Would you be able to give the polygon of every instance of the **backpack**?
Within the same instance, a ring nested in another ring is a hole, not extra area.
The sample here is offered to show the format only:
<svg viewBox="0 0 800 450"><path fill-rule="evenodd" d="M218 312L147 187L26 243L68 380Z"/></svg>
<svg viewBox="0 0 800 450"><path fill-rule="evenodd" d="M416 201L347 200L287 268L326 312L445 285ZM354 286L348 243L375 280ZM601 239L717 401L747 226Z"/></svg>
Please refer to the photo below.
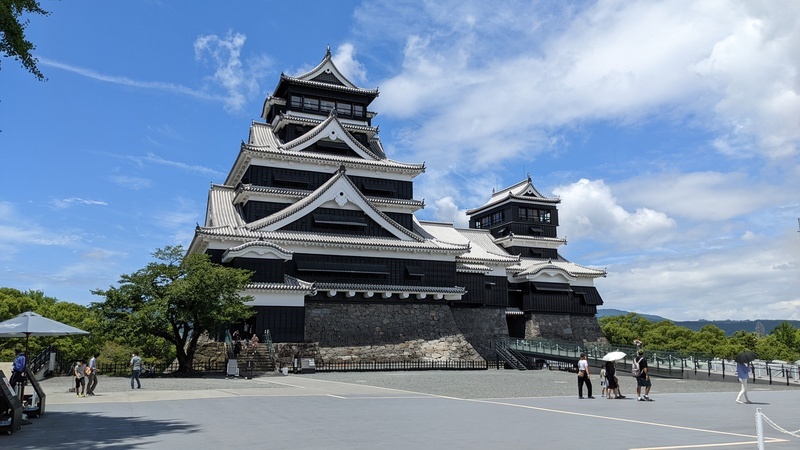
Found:
<svg viewBox="0 0 800 450"><path fill-rule="evenodd" d="M639 365L641 359L634 358L632 363L632 367L631 372L634 377L638 377L640 376L642 372Z"/></svg>

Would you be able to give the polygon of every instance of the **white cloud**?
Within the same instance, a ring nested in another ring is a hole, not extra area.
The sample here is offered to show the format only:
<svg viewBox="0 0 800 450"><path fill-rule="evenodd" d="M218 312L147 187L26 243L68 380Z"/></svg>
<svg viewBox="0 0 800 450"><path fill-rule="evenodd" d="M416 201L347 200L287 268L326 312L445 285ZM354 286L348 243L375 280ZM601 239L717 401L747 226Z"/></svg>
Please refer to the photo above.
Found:
<svg viewBox="0 0 800 450"><path fill-rule="evenodd" d="M566 25L559 29L550 9L537 16L536 9L515 3L505 7L486 8L473 1L423 7L410 23L394 15L388 35L407 29L402 70L379 83L381 87L380 110L386 115L405 119L416 118L402 134L413 136L414 150L428 162L456 147L467 161L475 161L490 152L496 160L522 154L531 155L547 150L550 137L560 128L597 120L631 123L653 116L688 121L717 133L716 147L730 153L760 154L768 158L796 156L800 139L800 99L797 89L799 32L794 24L800 5L786 6L792 11L753 2L724 3L599 1L577 11L561 13ZM509 28L522 30L533 22L558 33L544 38L537 28L529 33L493 33L480 24L493 23L507 19ZM403 7L379 4L390 11ZM481 20L472 19L479 10Z"/></svg>
<svg viewBox="0 0 800 450"><path fill-rule="evenodd" d="M559 208L560 236L579 236L583 239L593 239L605 242L612 242L621 249L646 248L664 244L671 239L677 225L675 221L662 212L638 206L632 213L619 205L610 188L601 180L590 181L584 178L575 183L555 188L553 192L563 200Z"/></svg>
<svg viewBox="0 0 800 450"><path fill-rule="evenodd" d="M75 205L85 205L104 206L108 206L107 202L97 200L93 200L85 199L77 197L69 197L71 198L59 199L52 199L50 203L54 208L59 209L65 209L71 207Z"/></svg>
<svg viewBox="0 0 800 450"><path fill-rule="evenodd" d="M9 259L16 252L28 245L43 246L68 246L83 241L83 237L79 234L74 232L47 230L37 223L17 212L16 208L11 202L0 202L0 258Z"/></svg>
<svg viewBox="0 0 800 450"><path fill-rule="evenodd" d="M178 161L173 161L164 159L152 153L148 153L145 157L129 157L129 159L140 162L147 162L177 168L186 171L209 176L213 178L225 177L224 173L217 170L197 165L193 165Z"/></svg>
<svg viewBox="0 0 800 450"><path fill-rule="evenodd" d="M194 46L196 59L201 60L212 66L215 70L210 79L225 90L225 106L227 110L232 112L241 111L250 98L259 93L259 79L264 76L264 69L271 65L271 61L268 57L261 55L250 60L245 65L241 59L241 54L246 38L245 34L229 31L227 35L222 38L216 35L209 35L199 36L195 41Z"/></svg>
<svg viewBox="0 0 800 450"><path fill-rule="evenodd" d="M67 71L89 78L100 81L131 87L150 89L184 95L201 99L217 101L222 100L220 96L207 92L194 89L181 85L172 83L153 81L145 81L137 80L122 76L110 75L104 74L91 69L76 66L42 57L38 57L40 64L61 69Z"/></svg>
<svg viewBox="0 0 800 450"><path fill-rule="evenodd" d="M696 220L721 221L751 213L764 209L766 199L771 202L791 199L793 195L777 186L766 185L763 181L749 179L747 174L739 172L729 173L707 171L704 172L651 174L626 180L615 185L615 192L629 202L643 205L666 212L671 215L685 217Z"/></svg>
<svg viewBox="0 0 800 450"><path fill-rule="evenodd" d="M800 264L800 240L789 232L777 239L756 238L753 245L739 245L716 249L692 256L682 254L648 258L610 266L608 278L601 280L597 283L605 301L605 307L656 314L675 320L720 319L800 319L800 310L796 307L800 299L800 280L797 275Z"/></svg>
<svg viewBox="0 0 800 450"><path fill-rule="evenodd" d="M132 190L139 190L149 188L153 186L153 181L149 179L139 177L115 175L108 178L112 181L112 182Z"/></svg>
<svg viewBox="0 0 800 450"><path fill-rule="evenodd" d="M337 68L341 71L344 76L357 85L365 82L367 77L366 67L356 59L356 49L354 45L350 43L346 43L339 46L332 55L332 59Z"/></svg>
<svg viewBox="0 0 800 450"><path fill-rule="evenodd" d="M457 205L452 197L447 196L436 200L434 203L435 207L434 215L438 221L451 222L457 227L462 228L467 228L469 220L465 210L459 209Z"/></svg>

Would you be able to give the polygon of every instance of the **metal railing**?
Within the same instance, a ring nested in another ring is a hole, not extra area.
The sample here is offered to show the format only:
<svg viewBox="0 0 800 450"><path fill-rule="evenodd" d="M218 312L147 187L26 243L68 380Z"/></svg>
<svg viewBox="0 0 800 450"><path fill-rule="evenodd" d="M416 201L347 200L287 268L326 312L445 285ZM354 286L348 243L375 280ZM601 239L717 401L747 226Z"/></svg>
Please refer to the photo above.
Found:
<svg viewBox="0 0 800 450"><path fill-rule="evenodd" d="M435 360L430 361L424 360L413 360L409 361L345 361L317 362L314 369L319 372L356 371L412 371L435 370L484 370L488 369L487 361Z"/></svg>
<svg viewBox="0 0 800 450"><path fill-rule="evenodd" d="M264 335L264 342L267 348L268 356L271 362L273 367L277 367L276 360L276 356L273 343L269 329L266 329Z"/></svg>
<svg viewBox="0 0 800 450"><path fill-rule="evenodd" d="M170 363L156 363L143 369L141 373L141 377L154 376L159 376L165 374L169 374L177 371L179 367L177 360ZM129 376L131 373L131 368L129 363L99 363L98 368L101 374L123 376ZM191 367L191 372L196 372L200 373L204 372L211 373L218 372L224 374L227 368L226 362L213 362L207 361L205 362L194 362ZM153 370L149 370L152 366Z"/></svg>
<svg viewBox="0 0 800 450"><path fill-rule="evenodd" d="M566 341L539 339L501 339L494 342L496 348L502 347L534 355L534 358L554 361L561 367L571 367L570 364L575 365L581 353L585 353L591 366L603 365L603 356L612 351L622 351L627 355L618 361L621 370L630 369L638 349L634 347L619 347L597 343L578 343ZM714 358L708 354L665 350L645 350L644 355L647 359L649 372L655 375L669 377L684 377L687 371L695 375L705 373L711 378L713 374L724 379L728 377L737 378L735 361ZM772 363L764 361L753 361L752 366L752 378L754 383L766 378L771 385L779 379L784 379L787 385L800 382L800 369L797 365L785 363Z"/></svg>

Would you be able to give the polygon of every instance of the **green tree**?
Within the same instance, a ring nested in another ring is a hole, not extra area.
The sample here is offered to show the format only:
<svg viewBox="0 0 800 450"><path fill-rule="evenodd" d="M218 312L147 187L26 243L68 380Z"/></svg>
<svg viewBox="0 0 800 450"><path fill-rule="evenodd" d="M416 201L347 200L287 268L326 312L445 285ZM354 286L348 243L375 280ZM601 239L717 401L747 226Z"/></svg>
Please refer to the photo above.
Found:
<svg viewBox="0 0 800 450"><path fill-rule="evenodd" d="M797 347L796 334L796 330L789 322L783 322L774 329L768 334L775 337L777 341L781 342L783 344L787 347L793 349Z"/></svg>
<svg viewBox="0 0 800 450"><path fill-rule="evenodd" d="M611 345L628 347L632 346L635 339L641 339L652 324L649 320L635 313L629 313L625 315L603 317L599 319L600 326L604 334Z"/></svg>
<svg viewBox="0 0 800 450"><path fill-rule="evenodd" d="M112 287L107 290L93 290L93 294L105 297L105 301L94 304L103 316L109 331L119 336L156 336L164 339L174 346L180 373L188 373L191 368L198 340L205 332L218 330L253 314L252 309L245 304L251 297L241 297L241 292L249 281L252 273L245 270L226 267L212 263L208 255L194 254L183 256L184 252L181 246L168 246L151 254L156 260L134 273L122 275L118 287Z"/></svg>
<svg viewBox="0 0 800 450"><path fill-rule="evenodd" d="M52 345L56 346L63 357L70 361L78 357L85 357L94 348L98 347L102 341L103 337L97 333L97 317L87 307L46 296L43 292L34 290L24 292L11 288L0 288L0 321L8 320L24 312L31 311L53 320L88 331L90 335L52 337L46 336L33 336L28 340L29 356L34 356L47 346ZM6 359L13 354L13 348L18 347L25 348L26 338L15 338L13 339L0 339L0 359Z"/></svg>
<svg viewBox="0 0 800 450"><path fill-rule="evenodd" d="M45 76L40 72L37 66L38 61L31 53L36 47L25 37L25 29L30 20L20 20L20 16L24 13L31 13L46 16L51 14L40 7L38 0L0 0L0 52L5 55L21 62L22 66L42 81L46 80Z"/></svg>
<svg viewBox="0 0 800 450"><path fill-rule="evenodd" d="M797 357L797 352L788 347L773 334L770 334L760 339L756 346L755 350L761 360L771 361L773 360L794 361Z"/></svg>

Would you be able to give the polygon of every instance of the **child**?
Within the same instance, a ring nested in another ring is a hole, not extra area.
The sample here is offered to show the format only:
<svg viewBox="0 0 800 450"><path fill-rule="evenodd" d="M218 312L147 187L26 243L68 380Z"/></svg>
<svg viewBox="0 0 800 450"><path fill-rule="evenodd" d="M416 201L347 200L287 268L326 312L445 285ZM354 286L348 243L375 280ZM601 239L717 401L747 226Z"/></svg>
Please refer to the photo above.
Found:
<svg viewBox="0 0 800 450"><path fill-rule="evenodd" d="M81 359L79 359L74 369L75 385L75 389L77 397L85 397L85 380L86 366Z"/></svg>
<svg viewBox="0 0 800 450"><path fill-rule="evenodd" d="M604 366L600 371L601 388L601 397L606 397L606 394L608 382L606 378L606 370Z"/></svg>

